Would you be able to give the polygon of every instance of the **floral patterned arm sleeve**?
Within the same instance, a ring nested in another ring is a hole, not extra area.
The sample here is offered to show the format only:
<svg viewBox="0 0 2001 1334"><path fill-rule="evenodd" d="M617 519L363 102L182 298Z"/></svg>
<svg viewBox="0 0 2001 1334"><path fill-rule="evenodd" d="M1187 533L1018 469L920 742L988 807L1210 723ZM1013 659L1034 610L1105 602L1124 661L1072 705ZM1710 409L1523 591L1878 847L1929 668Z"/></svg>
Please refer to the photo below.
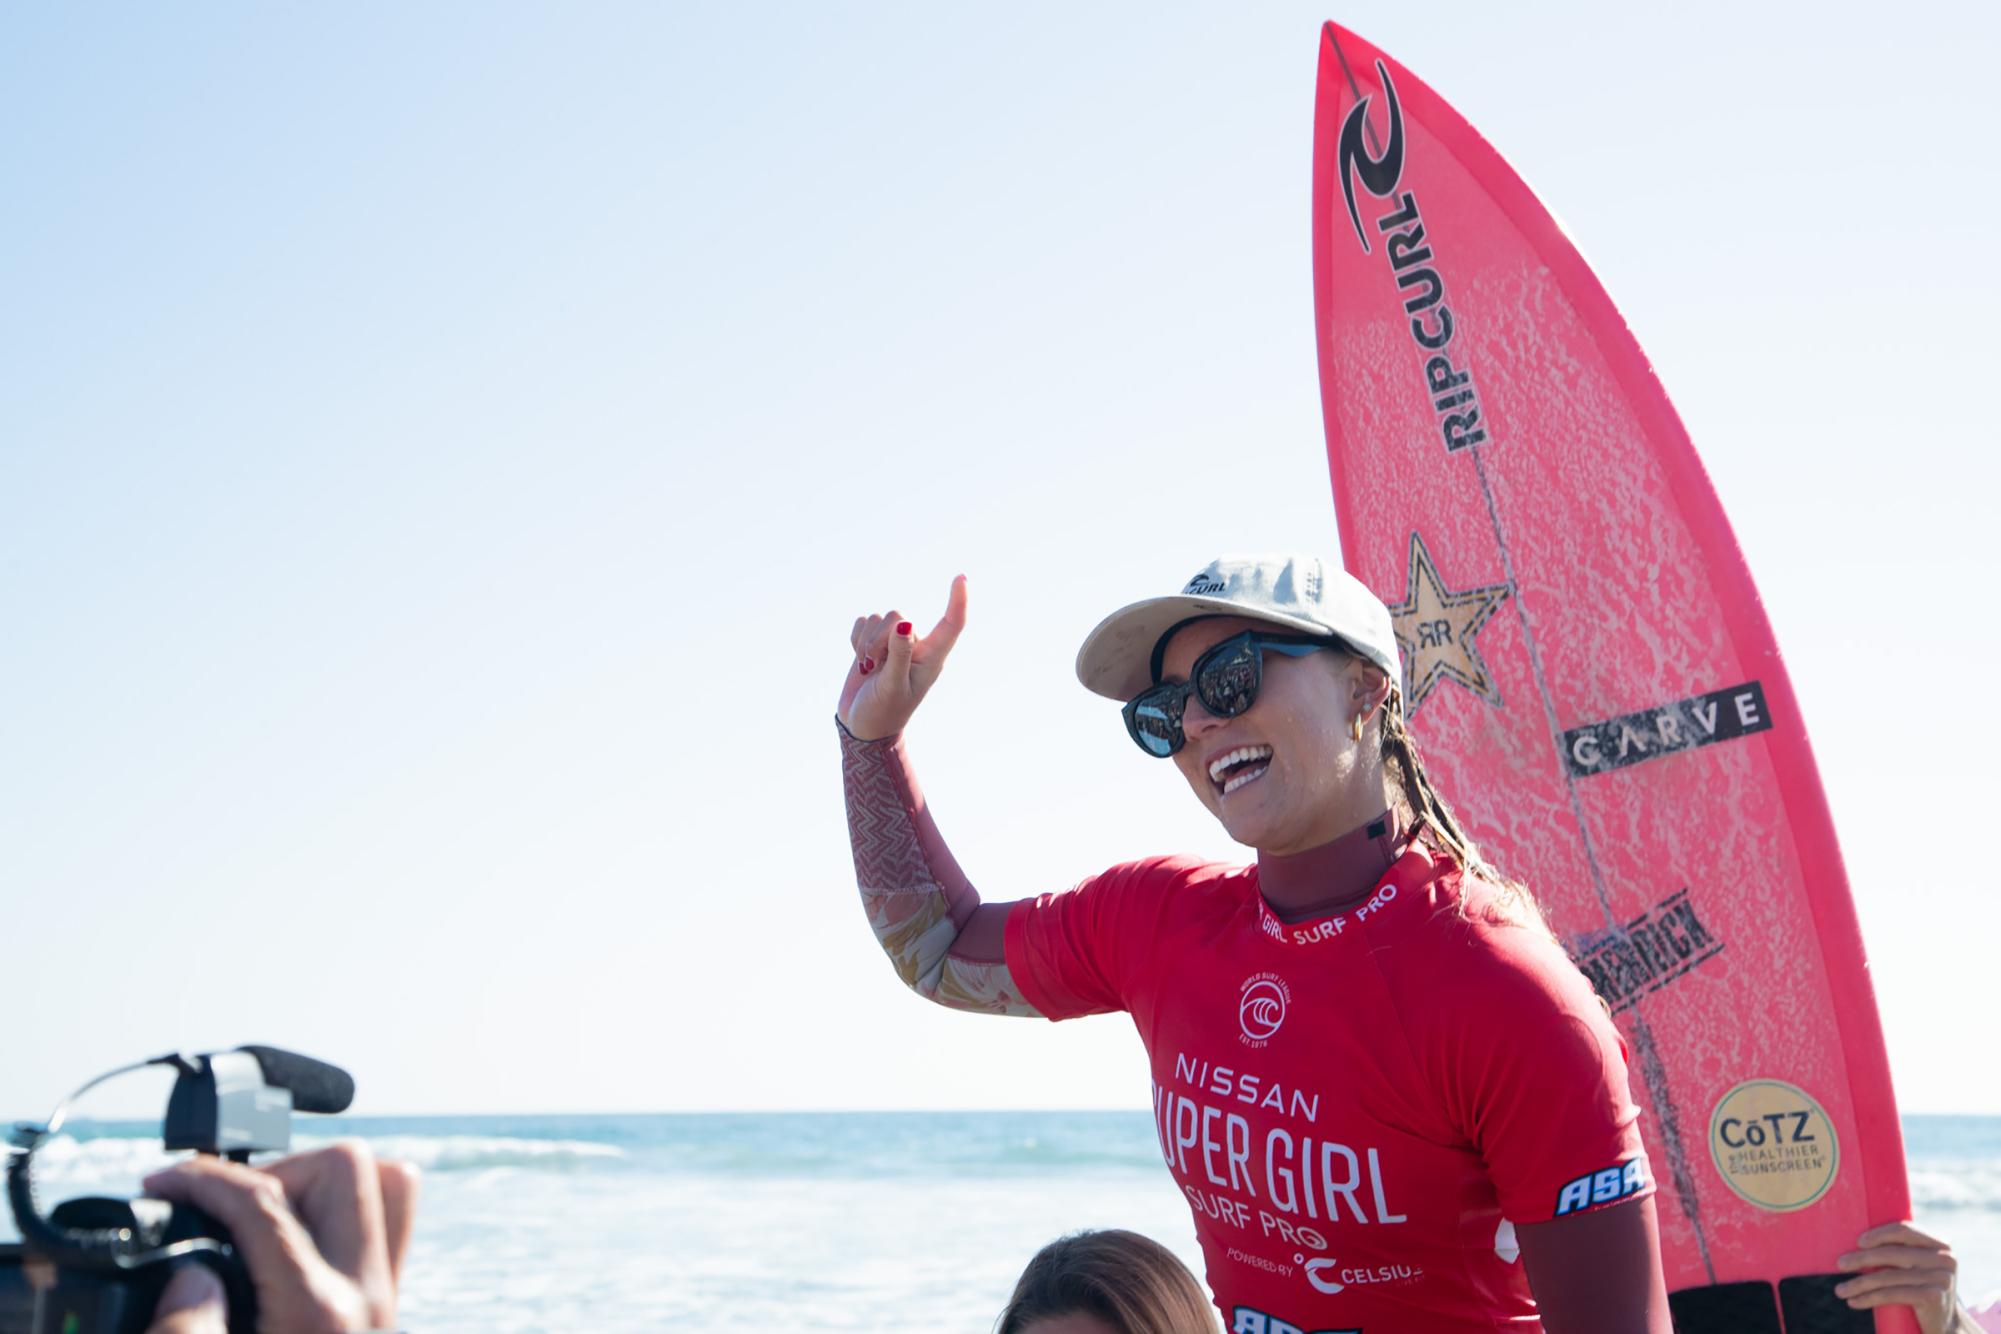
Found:
<svg viewBox="0 0 2001 1334"><path fill-rule="evenodd" d="M851 844L863 906L873 931L903 982L921 995L948 1008L984 1013L1037 1016L1009 974L1001 938L1010 904L983 905L939 835L911 768L901 736L862 742L837 722Z"/></svg>

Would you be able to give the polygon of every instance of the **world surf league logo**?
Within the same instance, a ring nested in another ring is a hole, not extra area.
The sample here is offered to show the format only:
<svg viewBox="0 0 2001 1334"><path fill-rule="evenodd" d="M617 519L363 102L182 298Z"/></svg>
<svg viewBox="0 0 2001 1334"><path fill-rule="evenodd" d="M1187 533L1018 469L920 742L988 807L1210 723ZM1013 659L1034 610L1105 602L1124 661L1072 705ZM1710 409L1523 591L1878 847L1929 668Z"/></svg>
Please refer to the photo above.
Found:
<svg viewBox="0 0 2001 1334"><path fill-rule="evenodd" d="M1243 1042L1255 1048L1264 1048L1283 1022L1289 1001L1289 989L1281 978L1272 973L1262 972L1247 978L1240 988L1239 1018Z"/></svg>
<svg viewBox="0 0 2001 1334"><path fill-rule="evenodd" d="M1377 61L1388 125L1386 141L1380 140L1368 117L1372 100L1349 82L1359 99L1346 116L1338 142L1338 167L1347 211L1364 253L1372 253L1369 235L1363 223L1355 187L1357 182L1375 199L1393 200L1396 207L1374 220L1377 231L1385 236L1385 258L1403 298L1411 336L1423 360L1424 388L1434 410L1445 447L1451 452L1487 442L1488 436L1470 371L1455 365L1448 350L1454 338L1454 320L1414 190L1399 191L1404 167L1405 137L1400 105L1385 63Z"/></svg>

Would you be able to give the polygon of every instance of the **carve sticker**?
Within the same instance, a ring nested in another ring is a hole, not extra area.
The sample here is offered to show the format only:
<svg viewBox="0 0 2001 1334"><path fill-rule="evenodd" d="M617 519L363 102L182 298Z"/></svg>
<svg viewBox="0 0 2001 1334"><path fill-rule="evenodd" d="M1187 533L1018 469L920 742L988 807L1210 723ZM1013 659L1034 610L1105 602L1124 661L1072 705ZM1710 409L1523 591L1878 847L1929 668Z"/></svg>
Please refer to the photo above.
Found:
<svg viewBox="0 0 2001 1334"><path fill-rule="evenodd" d="M1561 740L1566 764L1572 777L1585 777L1687 750L1770 730L1773 725L1760 682L1754 680L1698 696L1567 730Z"/></svg>

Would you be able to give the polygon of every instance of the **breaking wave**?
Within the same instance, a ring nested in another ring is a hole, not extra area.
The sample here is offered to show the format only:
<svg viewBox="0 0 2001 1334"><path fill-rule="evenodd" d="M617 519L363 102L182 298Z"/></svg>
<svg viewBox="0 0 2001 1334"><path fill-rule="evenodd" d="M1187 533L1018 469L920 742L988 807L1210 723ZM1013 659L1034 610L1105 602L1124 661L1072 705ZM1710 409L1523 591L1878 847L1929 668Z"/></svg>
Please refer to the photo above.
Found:
<svg viewBox="0 0 2001 1334"><path fill-rule="evenodd" d="M478 1135L403 1135L359 1136L380 1156L411 1162L428 1173L480 1171L504 1167L553 1172L571 1172L617 1164L628 1156L620 1146L575 1139L542 1139ZM47 1143L36 1156L37 1180L68 1183L135 1180L171 1164L186 1155L164 1151L158 1140L115 1137L76 1139L64 1133ZM292 1148L305 1151L334 1143L341 1137L297 1136Z"/></svg>
<svg viewBox="0 0 2001 1334"><path fill-rule="evenodd" d="M1914 1162L1909 1168L1909 1181L1914 1209L1921 1213L1928 1210L2001 1211L2001 1166L1989 1161L1945 1162Z"/></svg>
<svg viewBox="0 0 2001 1334"><path fill-rule="evenodd" d="M1154 1175L1162 1170L1157 1142L1146 1114L1029 1114L814 1114L513 1118L358 1118L346 1123L306 1123L314 1130L340 1130L369 1144L378 1155L412 1162L428 1173L639 1174L761 1179L795 1177L835 1179L996 1178L1115 1174ZM1988 1140L2001 1138L2001 1125L1977 1124L1978 1135L1958 1124L1913 1122L1909 1175L1914 1210L2001 1213L2001 1155ZM153 1125L98 1123L55 1137L37 1156L37 1178L54 1189L130 1191L139 1179L181 1157L162 1150ZM335 1142L335 1134L300 1134L294 1146L305 1150Z"/></svg>
<svg viewBox="0 0 2001 1334"><path fill-rule="evenodd" d="M438 1136L388 1135L362 1137L378 1156L411 1162L424 1171L445 1173L509 1167L558 1172L585 1170L615 1164L629 1155L617 1145L574 1139L552 1140L498 1136L456 1135ZM295 1149L306 1150L335 1142L338 1137L301 1137L295 1139Z"/></svg>

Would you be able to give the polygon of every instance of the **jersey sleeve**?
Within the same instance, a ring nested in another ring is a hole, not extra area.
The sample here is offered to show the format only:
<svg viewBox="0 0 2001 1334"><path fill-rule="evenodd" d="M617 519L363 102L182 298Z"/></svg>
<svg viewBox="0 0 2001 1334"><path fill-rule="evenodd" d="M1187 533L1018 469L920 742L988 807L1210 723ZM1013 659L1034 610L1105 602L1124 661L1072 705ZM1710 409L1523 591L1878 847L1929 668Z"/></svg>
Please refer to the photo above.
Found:
<svg viewBox="0 0 2001 1334"><path fill-rule="evenodd" d="M1456 1003L1442 1064L1447 1110L1485 1160L1503 1215L1518 1224L1537 1223L1644 1197L1655 1189L1639 1130L1639 1111L1630 1091L1627 1046L1587 981L1553 940L1533 926L1473 924L1470 954L1452 997Z"/></svg>
<svg viewBox="0 0 2001 1334"><path fill-rule="evenodd" d="M1010 977L1000 951L1002 905L984 905L945 844L912 769L901 736L867 741L855 739L837 719L850 838L858 887L871 929L905 985L940 1005L964 1011L1025 1016L1035 1013Z"/></svg>
<svg viewBox="0 0 2001 1334"><path fill-rule="evenodd" d="M1190 875L1205 865L1197 859L1175 857L1150 859L1116 866L1063 892L1015 902L1006 923L1005 954L1011 976L1034 1009L1052 1021L1128 1009L1135 988L1143 985L1175 894L1186 887Z"/></svg>

